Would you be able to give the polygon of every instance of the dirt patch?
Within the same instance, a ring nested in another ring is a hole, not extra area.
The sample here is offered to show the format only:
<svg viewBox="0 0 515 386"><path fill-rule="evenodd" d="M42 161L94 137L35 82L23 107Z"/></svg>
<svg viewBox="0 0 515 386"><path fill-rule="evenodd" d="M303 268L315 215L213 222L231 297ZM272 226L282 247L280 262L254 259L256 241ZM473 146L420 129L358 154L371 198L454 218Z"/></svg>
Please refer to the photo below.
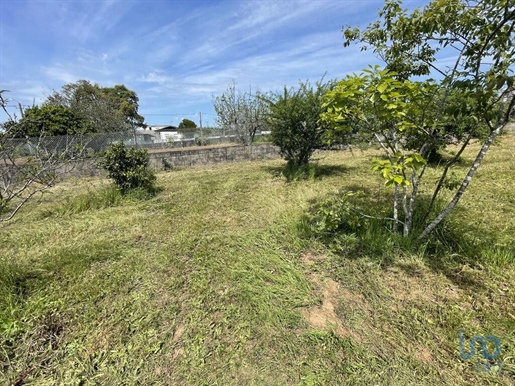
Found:
<svg viewBox="0 0 515 386"><path fill-rule="evenodd" d="M183 355L184 351L184 348L182 347L177 347L176 350L175 348L171 357L172 361L177 359L178 358Z"/></svg>
<svg viewBox="0 0 515 386"><path fill-rule="evenodd" d="M428 348L424 347L419 348L415 354L415 358L419 361L424 364L429 365L433 363L433 357L431 353Z"/></svg>
<svg viewBox="0 0 515 386"><path fill-rule="evenodd" d="M171 341L172 346L176 346L173 349L171 356L171 361L175 360L181 356L182 356L184 352L184 348L179 343L179 342L184 334L185 330L185 325L183 324L179 324L176 328L173 337Z"/></svg>
<svg viewBox="0 0 515 386"><path fill-rule="evenodd" d="M407 301L435 302L435 297L432 291L428 291L429 288L418 278L408 277L402 274L395 272L387 272L385 283L392 295L395 299L402 302Z"/></svg>
<svg viewBox="0 0 515 386"><path fill-rule="evenodd" d="M209 220L218 219L219 221L228 225L237 225L241 222L237 218L222 213L214 210L211 210L208 216L207 217Z"/></svg>
<svg viewBox="0 0 515 386"><path fill-rule="evenodd" d="M312 280L317 286L321 286L322 298L321 304L313 307L303 309L302 313L304 317L311 326L318 329L332 329L341 337L351 337L355 338L355 334L344 326L341 320L336 313L335 306L337 306L340 293L339 284L328 277L322 284L315 275Z"/></svg>
<svg viewBox="0 0 515 386"><path fill-rule="evenodd" d="M185 330L185 326L181 324L179 325L178 325L174 333L174 335L172 339L172 343L176 343L180 340L183 335Z"/></svg>

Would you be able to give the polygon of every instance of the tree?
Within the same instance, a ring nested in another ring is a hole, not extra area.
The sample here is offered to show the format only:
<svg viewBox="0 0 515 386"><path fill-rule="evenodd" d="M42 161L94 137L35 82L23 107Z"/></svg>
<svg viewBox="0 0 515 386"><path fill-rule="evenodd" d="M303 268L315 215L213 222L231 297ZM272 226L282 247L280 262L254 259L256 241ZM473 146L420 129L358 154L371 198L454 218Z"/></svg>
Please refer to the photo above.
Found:
<svg viewBox="0 0 515 386"><path fill-rule="evenodd" d="M196 123L191 120L184 118L179 124L178 128L181 129L193 129L197 128L197 127Z"/></svg>
<svg viewBox="0 0 515 386"><path fill-rule="evenodd" d="M110 132L125 131L134 127L143 125L144 118L138 114L139 100L135 92L128 89L123 85L117 85L113 87L101 87L97 84L92 84L88 81L84 80L80 80L75 83L70 83L63 86L60 92L55 91L45 100L44 105L56 105L71 109L76 114L89 122L93 131L98 132Z"/></svg>
<svg viewBox="0 0 515 386"><path fill-rule="evenodd" d="M342 80L334 92L328 92L326 103L328 111L324 118L328 122L346 123L366 121L366 113L375 115L379 121L369 127L387 154L387 160L377 161L375 168L395 189L394 202L394 222L400 221L395 215L395 209L400 200L404 213L403 232L404 236L410 235L419 186L427 166L426 160L434 144L442 143L443 134L454 140L459 139L459 151L444 166L424 217L425 223L418 239L424 239L451 211L459 202L492 143L508 122L515 103L513 92L514 79L512 72L515 61L515 47L512 43L515 36L515 4L507 0L437 0L410 13L402 8L399 0L387 0L379 14L382 20L373 23L363 30L348 28L344 31L347 46L353 42L363 43L363 49L372 48L376 54L386 62L385 70L374 70ZM434 204L442 188L449 185L447 175L473 137L480 137L483 132L484 142L466 176L445 208L438 213L433 213ZM450 68L438 61L443 53L453 53L454 63ZM441 81L411 81L413 77L426 76L436 74ZM358 111L357 106L362 106L363 111Z"/></svg>
<svg viewBox="0 0 515 386"><path fill-rule="evenodd" d="M324 83L320 81L313 87L308 82L300 83L297 89L285 87L283 93L277 93L266 99L269 104L267 116L267 123L271 131L272 142L280 148L280 152L292 170L298 170L306 166L315 150L324 146L324 135L329 127L328 123L320 122L320 116L323 111L322 104L322 96L334 86L334 82Z"/></svg>
<svg viewBox="0 0 515 386"><path fill-rule="evenodd" d="M132 127L137 126L142 127L144 122L144 117L138 114L139 103L139 99L134 91L128 89L123 85L116 85L113 87L100 87L101 94L109 101L109 104L113 106L118 115L124 118L126 123Z"/></svg>
<svg viewBox="0 0 515 386"><path fill-rule="evenodd" d="M73 161L81 159L84 154L85 144L81 143L79 138L66 139L55 143L51 146L45 143L44 131L39 132L39 137L33 138L20 138L17 131L20 126L15 116L10 115L6 107L10 101L4 96L7 90L0 90L0 107L8 117L7 121L0 125L0 222L8 221L14 217L23 206L27 202L35 196L41 194L53 186L59 181L61 176L73 167Z"/></svg>
<svg viewBox="0 0 515 386"><path fill-rule="evenodd" d="M55 136L65 135L82 134L91 131L90 123L70 109L59 105L44 105L40 107L36 106L28 108L23 112L23 118L17 122L15 130L12 129L13 137L26 137Z"/></svg>
<svg viewBox="0 0 515 386"><path fill-rule="evenodd" d="M213 103L217 116L217 123L227 132L234 133L240 143L247 145L252 143L255 135L258 130L267 130L265 117L267 105L261 97L263 95L258 91L254 95L250 92L241 93L236 91L236 86L234 82L229 84L225 93L220 96L213 97Z"/></svg>
<svg viewBox="0 0 515 386"><path fill-rule="evenodd" d="M419 130L431 125L431 114L424 114L425 109L429 109L428 104L435 92L436 85L431 82L415 82L396 79L396 73L376 67L371 70L364 70L360 75L350 75L340 82L335 89L327 93L327 112L323 114L323 121L338 122L341 126L351 128L359 126L361 135L374 135L385 153L387 160L374 159L375 165L374 170L380 172L387 184L395 187L393 206L393 229L397 230L399 222L399 207L401 200L404 213L403 232L407 236L411 228L412 212L417 190L408 191L409 184L413 184L414 190L418 187L417 172L427 163L418 150L419 143L429 147L428 136L419 135Z"/></svg>

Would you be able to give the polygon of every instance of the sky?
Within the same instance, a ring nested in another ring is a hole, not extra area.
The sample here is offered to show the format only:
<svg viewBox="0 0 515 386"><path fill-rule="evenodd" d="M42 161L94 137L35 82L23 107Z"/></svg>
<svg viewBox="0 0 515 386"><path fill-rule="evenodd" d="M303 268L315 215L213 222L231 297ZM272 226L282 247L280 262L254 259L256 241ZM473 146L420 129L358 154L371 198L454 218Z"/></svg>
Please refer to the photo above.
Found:
<svg viewBox="0 0 515 386"><path fill-rule="evenodd" d="M347 25L364 27L369 23L378 19L378 11L383 5L383 0L218 0L158 0L135 1L127 0L0 0L0 90L9 90L10 106L41 104L53 90L60 90L63 85L84 79L104 87L122 84L136 92L139 98L139 111L148 125L177 125L185 117L205 126L214 126L216 116L212 103L213 96L222 94L233 80L238 90L272 92L298 85L299 81L327 79L339 79L350 73L357 72L371 64L382 64L370 51L361 52L358 46L343 47L342 27ZM410 8L426 4L423 0L404 1L404 6ZM0 121L7 120L4 113Z"/></svg>

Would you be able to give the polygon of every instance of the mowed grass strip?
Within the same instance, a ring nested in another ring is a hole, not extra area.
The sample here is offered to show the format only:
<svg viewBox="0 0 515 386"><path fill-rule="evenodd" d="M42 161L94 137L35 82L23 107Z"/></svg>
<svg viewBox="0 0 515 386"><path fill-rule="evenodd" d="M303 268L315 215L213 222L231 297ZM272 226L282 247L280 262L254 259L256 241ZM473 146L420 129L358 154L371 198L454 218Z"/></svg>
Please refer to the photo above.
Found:
<svg viewBox="0 0 515 386"><path fill-rule="evenodd" d="M319 201L343 188L364 190L373 197L388 194L381 180L370 171L370 157L380 155L376 150L317 153L318 175L314 180L286 183L281 174L282 161L273 161L220 165L157 174L161 193L149 200L119 197L103 180L68 181L42 202L28 204L14 221L0 226L0 364L5 382L32 385L355 385L515 384L515 292L513 194L515 186L513 136L505 136L490 152L455 214L447 223L461 248L431 256L421 248L405 251L388 238L377 242L389 256L339 254L303 230L304 214ZM501 340L501 371L477 372L477 360L482 361L479 344L471 361L460 358L458 332L464 328L469 339L474 335L495 335ZM461 175L478 149L477 145L463 156ZM429 170L426 191L433 186L437 171Z"/></svg>

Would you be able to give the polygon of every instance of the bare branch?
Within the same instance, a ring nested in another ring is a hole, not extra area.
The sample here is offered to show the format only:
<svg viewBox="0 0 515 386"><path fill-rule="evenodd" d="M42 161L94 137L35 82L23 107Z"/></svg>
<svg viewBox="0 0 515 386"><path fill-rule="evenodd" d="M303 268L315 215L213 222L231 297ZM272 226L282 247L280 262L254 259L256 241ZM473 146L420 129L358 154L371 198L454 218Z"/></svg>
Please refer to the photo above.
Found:
<svg viewBox="0 0 515 386"><path fill-rule="evenodd" d="M367 215L361 212L354 208L349 208L353 211L363 217L377 220L385 220L394 221L395 223L399 223L404 226L404 222L400 221L399 219L387 217L378 217Z"/></svg>

